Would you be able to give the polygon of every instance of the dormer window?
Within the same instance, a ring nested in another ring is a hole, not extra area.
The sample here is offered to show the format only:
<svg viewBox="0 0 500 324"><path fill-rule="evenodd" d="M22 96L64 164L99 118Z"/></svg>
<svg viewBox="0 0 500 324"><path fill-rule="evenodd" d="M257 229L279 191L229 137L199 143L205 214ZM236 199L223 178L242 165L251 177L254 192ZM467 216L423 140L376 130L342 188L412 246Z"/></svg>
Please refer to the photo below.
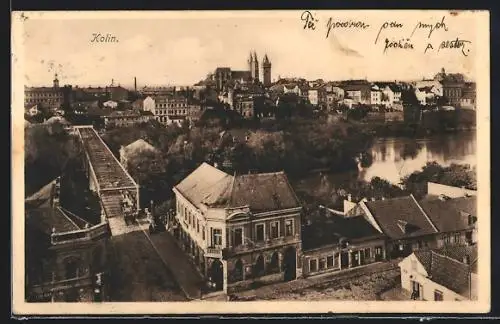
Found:
<svg viewBox="0 0 500 324"><path fill-rule="evenodd" d="M398 226L403 233L406 233L407 232L407 228L408 222L407 222L403 220L398 220L397 223Z"/></svg>

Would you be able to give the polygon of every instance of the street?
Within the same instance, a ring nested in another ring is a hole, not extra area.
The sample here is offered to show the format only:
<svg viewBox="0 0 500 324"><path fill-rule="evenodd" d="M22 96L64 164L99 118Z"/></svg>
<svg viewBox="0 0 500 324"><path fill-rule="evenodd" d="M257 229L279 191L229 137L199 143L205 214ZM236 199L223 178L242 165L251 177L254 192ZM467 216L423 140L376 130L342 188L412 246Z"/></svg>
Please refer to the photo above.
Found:
<svg viewBox="0 0 500 324"><path fill-rule="evenodd" d="M185 301L187 300L183 292L177 284L171 272L166 266L151 244L146 235L143 231L136 231L117 236L111 238L111 254L113 258L110 263L110 301L114 302L151 301Z"/></svg>

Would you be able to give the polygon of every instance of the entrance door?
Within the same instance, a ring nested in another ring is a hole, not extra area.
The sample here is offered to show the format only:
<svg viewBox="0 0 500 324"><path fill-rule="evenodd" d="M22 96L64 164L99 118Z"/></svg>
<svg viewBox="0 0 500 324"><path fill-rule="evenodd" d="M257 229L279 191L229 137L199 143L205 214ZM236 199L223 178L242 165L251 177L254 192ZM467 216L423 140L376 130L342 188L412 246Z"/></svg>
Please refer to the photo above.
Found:
<svg viewBox="0 0 500 324"><path fill-rule="evenodd" d="M223 288L223 266L222 262L218 259L215 259L212 264L210 273L213 283L215 283L215 289L218 290L222 290Z"/></svg>
<svg viewBox="0 0 500 324"><path fill-rule="evenodd" d="M290 281L296 279L296 249L293 247L288 247L284 254L283 266L284 276L284 280L286 281Z"/></svg>
<svg viewBox="0 0 500 324"><path fill-rule="evenodd" d="M423 289L422 285L415 281L411 281L412 287L412 299L417 300L421 300L423 291L421 290Z"/></svg>
<svg viewBox="0 0 500 324"><path fill-rule="evenodd" d="M348 252L342 252L341 255L341 269L348 268L349 264L349 257Z"/></svg>

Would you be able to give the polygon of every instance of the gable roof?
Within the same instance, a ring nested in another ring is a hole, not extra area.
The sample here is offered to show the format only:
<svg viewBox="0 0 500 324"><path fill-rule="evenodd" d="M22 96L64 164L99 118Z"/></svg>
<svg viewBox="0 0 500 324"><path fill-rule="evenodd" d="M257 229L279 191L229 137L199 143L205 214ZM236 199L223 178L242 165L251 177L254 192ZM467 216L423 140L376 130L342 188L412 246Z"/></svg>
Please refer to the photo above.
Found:
<svg viewBox="0 0 500 324"><path fill-rule="evenodd" d="M471 267L464 263L442 254L436 252L432 250L428 250L424 251L418 251L414 252L415 257L418 259L428 274L430 280L459 294L468 298L470 298L471 288Z"/></svg>
<svg viewBox="0 0 500 324"><path fill-rule="evenodd" d="M420 205L431 220L441 232L448 232L465 230L473 226L473 224L469 224L469 220L468 215L476 218L476 208L477 200L476 196L472 196L468 197L462 197L443 200L437 198L427 197L420 201Z"/></svg>
<svg viewBox="0 0 500 324"><path fill-rule="evenodd" d="M204 205L217 208L230 208L248 206L252 212L261 212L300 207L298 200L285 175L284 172L253 174L232 176L206 163L203 163L175 187L181 194L197 207Z"/></svg>
<svg viewBox="0 0 500 324"><path fill-rule="evenodd" d="M437 230L412 196L406 196L382 200L362 202L367 208L381 228L384 233L392 239L398 239L432 234L437 232Z"/></svg>

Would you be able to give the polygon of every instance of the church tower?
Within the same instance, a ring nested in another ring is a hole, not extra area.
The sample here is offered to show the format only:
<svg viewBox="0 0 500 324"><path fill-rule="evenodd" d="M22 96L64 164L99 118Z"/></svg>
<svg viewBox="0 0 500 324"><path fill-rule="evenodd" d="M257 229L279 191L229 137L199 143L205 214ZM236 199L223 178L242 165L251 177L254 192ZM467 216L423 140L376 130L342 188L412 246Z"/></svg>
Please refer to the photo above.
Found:
<svg viewBox="0 0 500 324"><path fill-rule="evenodd" d="M253 59L253 55L251 51L250 54L250 55L247 62L248 64L248 70L250 73L253 79L253 64L254 60Z"/></svg>
<svg viewBox="0 0 500 324"><path fill-rule="evenodd" d="M262 65L263 67L263 83L265 87L267 87L271 85L271 63L267 55L267 53L264 57Z"/></svg>
<svg viewBox="0 0 500 324"><path fill-rule="evenodd" d="M252 80L255 81L259 81L259 65L257 55L255 51L254 50L253 57L253 64L251 70Z"/></svg>
<svg viewBox="0 0 500 324"><path fill-rule="evenodd" d="M55 77L53 81L53 85L54 89L58 89L59 87L59 82L57 73L56 72Z"/></svg>

